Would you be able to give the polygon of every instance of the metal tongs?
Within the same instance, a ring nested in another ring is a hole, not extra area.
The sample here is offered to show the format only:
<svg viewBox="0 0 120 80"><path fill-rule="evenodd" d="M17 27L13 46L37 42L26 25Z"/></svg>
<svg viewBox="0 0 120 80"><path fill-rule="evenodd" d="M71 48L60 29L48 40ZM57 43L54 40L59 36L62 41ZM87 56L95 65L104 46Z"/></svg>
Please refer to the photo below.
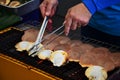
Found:
<svg viewBox="0 0 120 80"><path fill-rule="evenodd" d="M29 54L27 55L31 55L37 52L37 50L38 52L40 48L39 44L40 46L43 36L43 35L45 31L48 21L48 17L46 15L44 19L44 20L41 26L39 33L35 42L33 46L33 47L28 50Z"/></svg>
<svg viewBox="0 0 120 80"><path fill-rule="evenodd" d="M41 49L45 47L54 40L58 38L59 36L60 35L64 33L64 31L63 31L59 33L58 32L57 36L54 37L46 43L41 47L40 47L35 51L37 52L32 53L31 56L34 57L38 54L37 51L43 50ZM64 25L61 26L49 34L44 37L44 40L43 38L41 42L45 40L45 39L58 31L64 27Z"/></svg>

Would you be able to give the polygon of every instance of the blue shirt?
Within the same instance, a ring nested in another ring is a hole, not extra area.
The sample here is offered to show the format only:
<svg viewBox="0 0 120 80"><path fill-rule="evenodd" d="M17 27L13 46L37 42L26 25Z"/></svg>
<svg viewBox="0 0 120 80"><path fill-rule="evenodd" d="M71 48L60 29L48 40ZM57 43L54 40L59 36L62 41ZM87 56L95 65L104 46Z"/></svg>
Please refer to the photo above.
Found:
<svg viewBox="0 0 120 80"><path fill-rule="evenodd" d="M120 0L113 0L115 1L111 0L83 0L83 2L91 13L92 14L92 18L90 20L89 25L94 28L103 32L116 36L120 36Z"/></svg>

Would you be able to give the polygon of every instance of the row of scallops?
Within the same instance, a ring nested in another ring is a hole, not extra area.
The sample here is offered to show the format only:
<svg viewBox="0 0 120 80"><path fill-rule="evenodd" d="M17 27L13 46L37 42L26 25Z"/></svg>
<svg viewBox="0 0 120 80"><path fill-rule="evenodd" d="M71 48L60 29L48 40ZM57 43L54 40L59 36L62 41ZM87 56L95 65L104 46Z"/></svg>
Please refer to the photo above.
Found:
<svg viewBox="0 0 120 80"><path fill-rule="evenodd" d="M60 67L61 66L67 62L68 60L68 53L62 50L58 50L54 51L50 50L45 50L47 49L43 48L41 50L37 52L38 59L39 58L45 60L46 59L52 62L54 66ZM85 71L85 75L90 79L88 80L106 80L107 76L107 72L105 71L103 67L99 66L89 66L89 68ZM18 51L21 51L26 50L27 51L32 47L34 43L26 41L22 41L18 43L15 45L15 46ZM40 46L42 47L41 43Z"/></svg>
<svg viewBox="0 0 120 80"><path fill-rule="evenodd" d="M59 36L55 34L54 34L50 36L46 37L47 33L44 34L44 39L40 46L41 48L44 44L44 48L43 48L39 51L37 53L38 58L45 60L46 59L52 62L54 66L58 66L59 67L65 64L69 61L79 62L79 64L83 67L88 67L85 73L86 76L91 80L106 80L107 76L107 71L113 70L116 67L120 67L120 54L114 53L116 54L110 54L111 52L106 48L101 47L97 48L89 44L82 43L81 41L77 40L70 40L68 37L64 36L60 36L56 39L53 38ZM35 41L39 31L34 29L27 29L22 37L22 41L17 44L15 46L18 51L26 50L27 51L31 48Z"/></svg>
<svg viewBox="0 0 120 80"><path fill-rule="evenodd" d="M42 48L37 52L38 59L39 58L43 60L47 60L46 59L52 62L54 66L58 66L59 67L63 65L67 60L68 58L67 59L68 55L65 51L61 50L59 50L53 51L48 49ZM24 41L22 41L18 43L17 42L16 46L15 46L17 51L22 51L26 50L27 51L32 47L34 43L32 42ZM44 45L41 44L38 46L42 47ZM29 51L28 54L29 56Z"/></svg>
<svg viewBox="0 0 120 80"><path fill-rule="evenodd" d="M76 40L72 40L72 41L67 37L62 36L55 40L50 43L49 42L51 40L56 36L58 36L54 34L50 36L46 38L47 37L44 37L45 39L40 46L41 48L43 43L45 46L46 44L48 45L43 47L45 48L43 48L39 51L37 53L38 58L45 60L46 59L52 62L54 66L58 66L58 67L64 64L69 61L73 61L78 62L80 61L80 58L81 54L82 54L93 48L93 46L85 44L83 45L80 41ZM28 51L33 45L37 37L39 30L33 29L29 29L25 31L23 36L22 37L22 41L16 44L15 46L18 51L22 51L24 50ZM107 77L107 72L102 68L104 67L98 66L89 66L85 73L86 76L91 80L105 80ZM81 45L84 47L80 47L79 49L79 45ZM47 35L45 32L44 36ZM47 44L48 42L49 44ZM81 63L80 64L81 66Z"/></svg>

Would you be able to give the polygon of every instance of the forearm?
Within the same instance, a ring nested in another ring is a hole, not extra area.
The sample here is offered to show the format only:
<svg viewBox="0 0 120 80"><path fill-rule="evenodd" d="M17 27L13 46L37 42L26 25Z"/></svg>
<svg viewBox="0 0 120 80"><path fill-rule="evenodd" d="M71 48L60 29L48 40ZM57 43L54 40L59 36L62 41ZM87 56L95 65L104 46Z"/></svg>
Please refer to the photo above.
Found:
<svg viewBox="0 0 120 80"><path fill-rule="evenodd" d="M115 4L120 3L120 0L113 0L115 1L111 0L82 0L82 1L84 4L88 9L91 13L92 14L96 13L95 12L107 7L108 7Z"/></svg>

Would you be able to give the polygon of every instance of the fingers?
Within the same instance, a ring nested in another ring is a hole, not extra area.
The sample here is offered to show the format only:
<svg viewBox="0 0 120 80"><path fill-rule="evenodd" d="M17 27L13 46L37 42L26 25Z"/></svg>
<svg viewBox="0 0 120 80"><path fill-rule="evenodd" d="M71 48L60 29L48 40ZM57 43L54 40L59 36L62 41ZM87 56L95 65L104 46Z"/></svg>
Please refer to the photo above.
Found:
<svg viewBox="0 0 120 80"><path fill-rule="evenodd" d="M80 25L75 19L75 21L71 19L69 20L64 21L65 27L64 32L65 30L65 35L68 35L71 28L71 30L76 30L77 28L78 26L78 28L81 27L81 23Z"/></svg>
<svg viewBox="0 0 120 80"><path fill-rule="evenodd" d="M55 13L57 5L58 5L58 1L56 0L45 0L41 3L40 7L41 13L43 17L46 16L52 17Z"/></svg>
<svg viewBox="0 0 120 80"><path fill-rule="evenodd" d="M41 3L40 7L41 13L44 18L46 10L47 5L46 7L47 3L43 2L45 3Z"/></svg>
<svg viewBox="0 0 120 80"><path fill-rule="evenodd" d="M89 23L89 21L92 15L91 14L84 4L83 3L79 3L81 4L78 4L74 6L69 9L65 18L65 33L67 33L68 34L70 29L75 30L76 30L77 27L81 27L82 26L80 25L85 26Z"/></svg>
<svg viewBox="0 0 120 80"><path fill-rule="evenodd" d="M45 15L48 16L52 16L53 12L54 12L53 7L53 5L52 4L48 4L46 8L46 11Z"/></svg>
<svg viewBox="0 0 120 80"><path fill-rule="evenodd" d="M42 16L44 17L45 16L50 16L50 15L52 11L53 5L46 2L42 2L44 3L41 3L40 7Z"/></svg>
<svg viewBox="0 0 120 80"><path fill-rule="evenodd" d="M76 30L77 29L77 25L78 25L76 20L72 22L71 27L72 30Z"/></svg>
<svg viewBox="0 0 120 80"><path fill-rule="evenodd" d="M79 21L75 18L72 16L68 14L70 13L68 13L65 18L64 24L65 26L64 32L65 30L65 35L68 35L71 28L71 30L76 30L79 25L80 28L81 25Z"/></svg>
<svg viewBox="0 0 120 80"><path fill-rule="evenodd" d="M64 21L65 27L64 31L66 36L67 35L69 34L69 33L72 21L72 19L66 18L69 19Z"/></svg>

